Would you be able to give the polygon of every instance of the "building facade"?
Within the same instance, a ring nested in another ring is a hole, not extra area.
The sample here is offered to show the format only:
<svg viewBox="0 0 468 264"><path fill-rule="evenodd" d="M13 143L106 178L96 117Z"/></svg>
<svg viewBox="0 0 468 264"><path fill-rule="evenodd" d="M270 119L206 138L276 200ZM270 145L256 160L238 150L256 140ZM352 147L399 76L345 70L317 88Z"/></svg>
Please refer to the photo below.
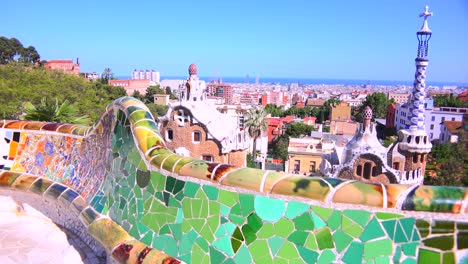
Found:
<svg viewBox="0 0 468 264"><path fill-rule="evenodd" d="M75 64L72 60L51 60L47 61L44 65L45 68L53 70L59 70L69 74L79 75L80 71L80 64L79 59L78 57Z"/></svg>
<svg viewBox="0 0 468 264"><path fill-rule="evenodd" d="M386 149L377 138L376 126L372 122L372 110L368 105L363 109L363 122L353 139L347 144L342 152L337 151L324 156L320 168L321 173L326 176L331 177L357 180L374 183L380 183L421 184L424 179L427 157L432 147L429 137L425 130L425 75L428 64L428 44L432 33L427 24L427 18L432 15L427 8L420 16L424 17L423 27L417 32L418 42L418 50L416 60L416 73L410 102L407 106L406 118L404 128L398 131L398 140Z"/></svg>
<svg viewBox="0 0 468 264"><path fill-rule="evenodd" d="M197 77L197 67L192 63L189 68L189 77L184 86L185 87L181 94L180 102L170 103L166 115L159 119L159 128L166 141L167 148L171 149L177 154L189 157L195 157L207 161L231 164L237 166L246 166L246 155L250 145L250 138L247 132L240 127L237 122L233 122L232 118L218 111L215 106L207 101L206 88L206 84Z"/></svg>
<svg viewBox="0 0 468 264"><path fill-rule="evenodd" d="M150 85L150 80L146 79L142 79L144 80L110 80L109 79L108 84L112 86L119 86L123 87L128 95L132 95L132 94L137 91L142 95L146 94L146 90Z"/></svg>
<svg viewBox="0 0 468 264"><path fill-rule="evenodd" d="M150 85L155 85L160 84L160 74L159 72L152 69L153 70L147 70L149 69L143 70L136 70L136 69L132 72L131 77L132 75L131 79L134 80L148 80L150 81Z"/></svg>

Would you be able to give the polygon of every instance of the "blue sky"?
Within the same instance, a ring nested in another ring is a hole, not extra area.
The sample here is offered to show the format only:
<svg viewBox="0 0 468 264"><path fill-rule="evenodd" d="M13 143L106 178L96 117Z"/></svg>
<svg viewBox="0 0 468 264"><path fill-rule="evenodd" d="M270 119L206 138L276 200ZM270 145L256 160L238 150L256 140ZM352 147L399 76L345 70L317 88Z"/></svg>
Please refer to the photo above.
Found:
<svg viewBox="0 0 468 264"><path fill-rule="evenodd" d="M186 76L189 63L196 63L200 76L221 77L242 77L247 76L333 79L392 80L412 80L414 75L414 60L417 48L416 31L420 29L423 20L418 15L427 3L434 14L429 20L429 25L433 32L429 52L430 62L427 74L428 81L468 82L468 0L438 1L434 0L354 1L323 1L301 0L279 1L248 0L225 1L162 1L156 0L124 1L116 0L112 1L14 0L0 0L2 8L2 22L0 26L0 36L17 37L25 46L32 45L37 49L43 59L70 59L79 57L82 71L95 71L100 73L108 66L117 76L129 76L133 69L156 69L164 76Z"/></svg>

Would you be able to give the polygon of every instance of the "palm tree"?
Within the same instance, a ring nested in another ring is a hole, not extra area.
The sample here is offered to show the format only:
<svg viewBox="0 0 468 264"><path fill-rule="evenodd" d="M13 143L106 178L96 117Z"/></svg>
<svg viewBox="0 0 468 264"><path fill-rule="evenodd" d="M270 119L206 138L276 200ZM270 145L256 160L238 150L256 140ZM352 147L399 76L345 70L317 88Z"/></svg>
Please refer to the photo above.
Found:
<svg viewBox="0 0 468 264"><path fill-rule="evenodd" d="M61 104L59 104L57 99L55 99L55 103L49 101L45 98L42 98L41 103L36 106L30 102L26 102L24 106L24 114L19 118L22 120L29 120L42 121L64 123L69 123L85 125L89 124L90 120L88 116L77 116L78 110L75 105L71 104L67 99Z"/></svg>
<svg viewBox="0 0 468 264"><path fill-rule="evenodd" d="M108 81L112 79L113 75L112 70L109 68L105 68L102 74L102 78L101 78L103 82L103 83L108 84Z"/></svg>
<svg viewBox="0 0 468 264"><path fill-rule="evenodd" d="M268 114L263 108L259 107L254 107L249 110L245 115L245 121L244 125L247 130L249 134L253 139L253 143L252 154L255 161L256 155L256 142L257 138L261 136L261 134L267 130L268 124L267 116Z"/></svg>

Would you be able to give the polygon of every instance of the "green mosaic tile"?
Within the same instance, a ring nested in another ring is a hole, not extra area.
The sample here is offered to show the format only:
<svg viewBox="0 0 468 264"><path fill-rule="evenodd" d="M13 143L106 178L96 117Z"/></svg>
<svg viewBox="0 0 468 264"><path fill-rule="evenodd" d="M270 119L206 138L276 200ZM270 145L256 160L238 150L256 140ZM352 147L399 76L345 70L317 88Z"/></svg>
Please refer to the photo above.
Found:
<svg viewBox="0 0 468 264"><path fill-rule="evenodd" d="M383 256L379 257L378 256L375 260L375 264L389 264L390 262L390 261L389 257Z"/></svg>
<svg viewBox="0 0 468 264"><path fill-rule="evenodd" d="M287 205L287 209L285 214L286 218L290 219L294 218L299 215L303 214L304 212L308 211L309 207L307 204L293 201L289 201Z"/></svg>
<svg viewBox="0 0 468 264"><path fill-rule="evenodd" d="M282 217L285 211L285 208L286 204L284 200L282 200L260 196L256 196L255 198L254 207L255 205L255 210L260 218L265 221L269 221L271 222L276 221Z"/></svg>
<svg viewBox="0 0 468 264"><path fill-rule="evenodd" d="M236 193L229 191L223 190L221 189L219 193L219 201L229 207L231 207L235 205L239 202L239 195Z"/></svg>
<svg viewBox="0 0 468 264"><path fill-rule="evenodd" d="M249 227L256 233L262 227L263 223L261 219L255 213L251 213L247 218L247 222Z"/></svg>
<svg viewBox="0 0 468 264"><path fill-rule="evenodd" d="M333 230L334 230L338 229L341 225L342 220L342 216L340 211L334 211L328 219L327 222L326 220L328 226ZM320 214L319 215L320 217Z"/></svg>
<svg viewBox="0 0 468 264"><path fill-rule="evenodd" d="M392 243L393 242L389 239L383 239L381 240L377 240L364 243L364 259L367 260L375 258L379 256L386 255L391 255L393 250Z"/></svg>
<svg viewBox="0 0 468 264"><path fill-rule="evenodd" d="M383 232L381 227L380 224L375 217L373 218L372 218L368 225L365 228L363 232L360 237L360 239L364 242L374 239L384 236L385 236L385 233Z"/></svg>
<svg viewBox="0 0 468 264"><path fill-rule="evenodd" d="M448 250L453 249L454 245L454 239L453 235L449 235L451 236L439 236L423 240L424 245L428 247L441 249L442 250Z"/></svg>
<svg viewBox="0 0 468 264"><path fill-rule="evenodd" d="M312 205L314 206L311 206L312 210L325 221L327 221L330 216L335 212L337 212L333 210L333 209L316 206Z"/></svg>
<svg viewBox="0 0 468 264"><path fill-rule="evenodd" d="M416 249L418 248L419 244L418 242L412 242L410 243L406 243L401 246L403 253L407 256L416 256Z"/></svg>
<svg viewBox="0 0 468 264"><path fill-rule="evenodd" d="M313 233L309 233L308 239L306 240L305 247L312 250L318 250L318 246L315 234Z"/></svg>
<svg viewBox="0 0 468 264"><path fill-rule="evenodd" d="M302 259L305 263L315 263L319 254L316 252L300 246L297 248Z"/></svg>
<svg viewBox="0 0 468 264"><path fill-rule="evenodd" d="M360 264L363 257L363 245L360 243L356 242L352 242L350 246L348 248L342 259L345 263L354 264Z"/></svg>
<svg viewBox="0 0 468 264"><path fill-rule="evenodd" d="M394 239L393 239L396 243L407 242L408 240L408 238L406 237L402 227L401 226L401 225L398 220L395 226L395 232Z"/></svg>
<svg viewBox="0 0 468 264"><path fill-rule="evenodd" d="M288 237L288 241L295 243L297 245L303 246L305 243L308 237L308 233L303 231L297 231L295 232L294 232Z"/></svg>
<svg viewBox="0 0 468 264"><path fill-rule="evenodd" d="M396 263L400 263L400 259L402 254L402 250L400 246L396 246L395 251L393 255L393 262Z"/></svg>
<svg viewBox="0 0 468 264"><path fill-rule="evenodd" d="M406 258L405 260L400 263L405 264L415 264L418 262L414 259L410 258Z"/></svg>
<svg viewBox="0 0 468 264"><path fill-rule="evenodd" d="M457 240L457 247L460 251L462 249L467 249L468 247L468 232L467 232L464 230L460 230L458 231Z"/></svg>
<svg viewBox="0 0 468 264"><path fill-rule="evenodd" d="M316 228L320 228L326 226L326 223L318 216L313 212L310 212L310 214L313 220L314 227Z"/></svg>
<svg viewBox="0 0 468 264"><path fill-rule="evenodd" d="M340 254L353 240L353 238L352 237L341 230L338 230L333 233L333 237L336 248L336 249Z"/></svg>
<svg viewBox="0 0 468 264"><path fill-rule="evenodd" d="M324 249L330 248L334 248L334 244L332 236L329 229L326 227L324 227L316 232L316 241L317 239L319 249L323 250Z"/></svg>
<svg viewBox="0 0 468 264"><path fill-rule="evenodd" d="M152 187L155 191L160 191L164 190L165 187L166 177L160 173L151 171L151 175L150 180Z"/></svg>
<svg viewBox="0 0 468 264"><path fill-rule="evenodd" d="M367 224L371 215L371 213L367 211L359 210L344 210L344 215L348 217L363 227L365 227Z"/></svg>
<svg viewBox="0 0 468 264"><path fill-rule="evenodd" d="M192 248L191 263L210 263L210 257L208 252L203 251L203 249L196 243L194 243Z"/></svg>
<svg viewBox="0 0 468 264"><path fill-rule="evenodd" d="M324 264L333 263L333 262L335 259L335 254L330 250L327 250L323 251L318 259L318 264Z"/></svg>
<svg viewBox="0 0 468 264"><path fill-rule="evenodd" d="M314 229L314 223L309 213L306 212L299 216L294 219L293 220L296 230L310 230Z"/></svg>
<svg viewBox="0 0 468 264"><path fill-rule="evenodd" d="M404 217L404 215L400 214L389 213L381 212L377 212L376 215L377 218L381 220L397 219L400 218Z"/></svg>
<svg viewBox="0 0 468 264"><path fill-rule="evenodd" d="M432 234L438 234L453 233L455 229L455 223L450 221L435 221L435 225L431 226Z"/></svg>
<svg viewBox="0 0 468 264"><path fill-rule="evenodd" d="M191 230L190 231L183 235L180 241L179 245L180 249L179 251L180 255L184 255L190 253L192 249L192 247L195 241L198 236L195 231Z"/></svg>
<svg viewBox="0 0 468 264"><path fill-rule="evenodd" d="M187 197L194 198L197 192L200 187L200 185L192 182L187 181L189 182L186 182L186 185L184 189L184 195Z"/></svg>
<svg viewBox="0 0 468 264"><path fill-rule="evenodd" d="M250 252L246 245L241 245L234 258L235 263L252 263L252 257Z"/></svg>
<svg viewBox="0 0 468 264"><path fill-rule="evenodd" d="M255 232L250 226L246 225L242 227L242 232L244 236L246 244L249 245L254 241L257 239Z"/></svg>
<svg viewBox="0 0 468 264"><path fill-rule="evenodd" d="M202 187L205 193L210 200L212 200L216 201L218 199L219 189L213 186L207 185L203 185L203 187Z"/></svg>
<svg viewBox="0 0 468 264"><path fill-rule="evenodd" d="M441 263L441 258L440 253L429 250L424 249L420 248L419 250L418 257L418 263L423 264L429 263L433 264L432 263L436 264L437 263Z"/></svg>
<svg viewBox="0 0 468 264"><path fill-rule="evenodd" d="M342 230L347 233L354 237L354 238L358 238L362 233L363 232L363 228L347 217L343 215L342 220Z"/></svg>
<svg viewBox="0 0 468 264"><path fill-rule="evenodd" d="M271 223L265 223L260 229L257 234L258 238L268 238L272 237L275 233L274 225Z"/></svg>
<svg viewBox="0 0 468 264"><path fill-rule="evenodd" d="M275 228L276 234L277 235L284 238L288 237L293 231L294 229L294 224L290 221L287 220L283 218L282 218L274 224Z"/></svg>
<svg viewBox="0 0 468 264"><path fill-rule="evenodd" d="M231 239L227 236L225 237L220 238L212 243L213 246L217 248L222 252L223 252L229 256L231 257L234 256L234 251L231 243ZM239 253L240 252L236 253L239 254Z"/></svg>
<svg viewBox="0 0 468 264"><path fill-rule="evenodd" d="M453 252L448 252L443 255L442 263L447 264L452 263L456 263L455 260L455 256Z"/></svg>
<svg viewBox="0 0 468 264"><path fill-rule="evenodd" d="M210 247L209 251L210 253L211 263L222 263L226 258L226 256L217 250L213 247Z"/></svg>
<svg viewBox="0 0 468 264"><path fill-rule="evenodd" d="M287 241L285 241L283 245L277 254L278 257L281 257L285 259L293 259L298 258L300 257L295 245Z"/></svg>
<svg viewBox="0 0 468 264"><path fill-rule="evenodd" d="M269 244L272 255L275 256L279 251L279 250L284 243L286 241L282 238L278 237L275 237L268 239L268 244Z"/></svg>
<svg viewBox="0 0 468 264"><path fill-rule="evenodd" d="M393 240L395 235L395 227L397 222L395 221L397 220L387 220L389 221L384 221L383 220L382 225L386 231L389 237L389 238Z"/></svg>
<svg viewBox="0 0 468 264"><path fill-rule="evenodd" d="M270 255L268 243L264 240L255 240L249 247L249 251L251 252L254 264L255 263L272 263L273 260L271 255Z"/></svg>

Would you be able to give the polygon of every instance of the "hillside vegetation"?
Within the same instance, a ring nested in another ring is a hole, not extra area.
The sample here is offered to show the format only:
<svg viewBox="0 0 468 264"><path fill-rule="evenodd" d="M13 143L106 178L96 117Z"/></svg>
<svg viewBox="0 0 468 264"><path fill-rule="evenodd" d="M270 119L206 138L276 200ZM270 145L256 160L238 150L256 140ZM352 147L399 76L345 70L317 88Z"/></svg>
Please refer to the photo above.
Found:
<svg viewBox="0 0 468 264"><path fill-rule="evenodd" d="M81 77L68 74L58 71L52 71L39 66L27 65L13 62L8 64L0 65L0 119L18 119L24 112L26 102L30 102L34 105L39 105L43 99L50 101L64 102L66 99L78 109L78 115L89 115L91 123L95 121L104 113L106 106L114 100L127 94L122 87L115 87L105 84L100 81L88 81Z"/></svg>

